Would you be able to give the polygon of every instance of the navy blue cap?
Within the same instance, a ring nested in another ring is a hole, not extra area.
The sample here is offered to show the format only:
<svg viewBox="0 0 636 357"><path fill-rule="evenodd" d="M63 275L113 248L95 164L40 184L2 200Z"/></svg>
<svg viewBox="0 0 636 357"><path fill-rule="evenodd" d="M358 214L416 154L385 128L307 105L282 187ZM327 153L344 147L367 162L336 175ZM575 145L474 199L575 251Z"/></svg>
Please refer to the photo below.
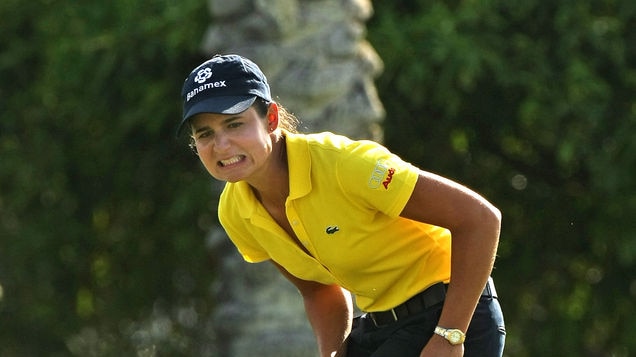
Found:
<svg viewBox="0 0 636 357"><path fill-rule="evenodd" d="M177 136L182 130L185 123L193 116L200 113L239 114L248 109L258 97L270 102L271 98L270 89L265 76L257 65L250 60L238 55L216 55L197 67L189 74L184 83L181 95L183 100L183 117L177 131Z"/></svg>

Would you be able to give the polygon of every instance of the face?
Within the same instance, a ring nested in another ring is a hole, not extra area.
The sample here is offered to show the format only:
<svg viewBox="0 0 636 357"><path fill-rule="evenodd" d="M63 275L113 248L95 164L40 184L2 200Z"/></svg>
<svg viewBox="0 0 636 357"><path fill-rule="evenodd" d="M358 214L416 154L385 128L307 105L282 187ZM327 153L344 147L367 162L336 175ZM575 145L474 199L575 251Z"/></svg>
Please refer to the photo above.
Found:
<svg viewBox="0 0 636 357"><path fill-rule="evenodd" d="M259 116L254 108L250 107L247 111L234 115L229 115L209 113L202 113L195 116L191 119L192 136L200 159L209 173L216 179L229 182L248 181L256 179L265 172L272 152L273 144L271 132L276 126L272 127L272 120ZM268 117L272 116L268 112Z"/></svg>

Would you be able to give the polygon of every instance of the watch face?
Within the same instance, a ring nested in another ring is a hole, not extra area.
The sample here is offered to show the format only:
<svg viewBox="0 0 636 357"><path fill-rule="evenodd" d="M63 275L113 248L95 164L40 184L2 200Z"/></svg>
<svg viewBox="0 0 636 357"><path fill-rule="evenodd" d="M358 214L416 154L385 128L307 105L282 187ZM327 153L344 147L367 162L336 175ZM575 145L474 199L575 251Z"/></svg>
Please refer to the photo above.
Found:
<svg viewBox="0 0 636 357"><path fill-rule="evenodd" d="M457 331L450 331L448 335L448 340L453 344L457 344L461 342L461 337L462 339L461 333L460 333Z"/></svg>

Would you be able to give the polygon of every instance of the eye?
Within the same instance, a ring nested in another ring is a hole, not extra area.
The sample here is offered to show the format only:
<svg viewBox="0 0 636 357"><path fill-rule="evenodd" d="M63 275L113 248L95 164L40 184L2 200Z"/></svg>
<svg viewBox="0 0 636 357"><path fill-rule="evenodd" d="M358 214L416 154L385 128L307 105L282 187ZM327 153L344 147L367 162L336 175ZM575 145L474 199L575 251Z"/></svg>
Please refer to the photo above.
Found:
<svg viewBox="0 0 636 357"><path fill-rule="evenodd" d="M228 128L237 128L243 125L243 123L241 122L233 122L229 124L228 123Z"/></svg>
<svg viewBox="0 0 636 357"><path fill-rule="evenodd" d="M212 135L212 131L211 130L207 130L202 132L197 136L197 139L202 139L208 137Z"/></svg>

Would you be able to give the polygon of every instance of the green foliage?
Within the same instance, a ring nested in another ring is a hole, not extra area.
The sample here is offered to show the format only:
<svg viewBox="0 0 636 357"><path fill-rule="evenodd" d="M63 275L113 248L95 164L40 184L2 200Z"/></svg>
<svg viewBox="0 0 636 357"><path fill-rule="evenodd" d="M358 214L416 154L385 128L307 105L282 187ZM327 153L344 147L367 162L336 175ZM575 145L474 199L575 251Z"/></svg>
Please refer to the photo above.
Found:
<svg viewBox="0 0 636 357"><path fill-rule="evenodd" d="M421 167L454 177L485 194L502 209L505 219L495 275L499 283L509 331L507 353L511 356L557 355L562 356L626 356L636 352L636 341L626 331L634 331L635 289L636 228L633 217L636 212L636 66L636 5L631 1L579 1L551 2L527 0L520 2L475 0L469 1L374 2L376 15L369 26L370 39L385 62L385 72L379 81L379 90L388 113L385 136L387 145Z"/></svg>
<svg viewBox="0 0 636 357"><path fill-rule="evenodd" d="M140 342L131 335L141 330L138 319L162 309L170 316L174 307L191 308L204 315L211 307L205 299L212 273L202 237L215 218L213 201L201 193L209 186L195 158L173 137L180 114L179 89L187 71L202 58L197 49L208 21L206 5L198 1L118 1L94 3L67 1L11 1L1 3L2 31L0 63L1 88L0 175L0 283L3 293L0 297L0 356L67 355L70 335L99 331L98 341L114 340L97 355L117 355L140 348ZM73 340L76 354L83 355L96 348L80 337ZM199 326L174 322L171 326L174 335ZM185 351L184 341L166 343L165 350Z"/></svg>
<svg viewBox="0 0 636 357"><path fill-rule="evenodd" d="M186 72L201 60L198 47L210 18L204 1L119 0L89 4L68 0L0 1L0 199L0 356L90 356L151 355L154 347L166 355L201 355L211 349L205 318L214 306L206 291L214 277L212 263L204 246L204 236L215 219L213 198L205 194L210 184L196 160L173 135L180 112L179 90ZM504 211L504 224L496 275L509 330L507 356L626 356L636 353L633 337L636 287L636 228L633 217L636 210L636 3L630 0L602 1L392 1L375 1L376 15L368 25L370 39L385 62L385 72L377 84L388 114L385 127L386 145L421 167L453 177L483 193Z"/></svg>

